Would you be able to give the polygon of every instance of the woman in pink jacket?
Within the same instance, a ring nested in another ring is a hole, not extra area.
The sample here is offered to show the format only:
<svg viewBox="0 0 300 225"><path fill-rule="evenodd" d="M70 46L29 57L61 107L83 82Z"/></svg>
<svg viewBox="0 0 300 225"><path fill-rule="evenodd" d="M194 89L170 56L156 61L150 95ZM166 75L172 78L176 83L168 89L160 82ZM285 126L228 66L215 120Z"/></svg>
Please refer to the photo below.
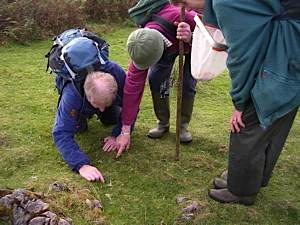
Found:
<svg viewBox="0 0 300 225"><path fill-rule="evenodd" d="M122 116L122 123L123 125L121 134L117 138L118 149L117 158L126 150L130 147L130 128L137 116L142 97L147 76L149 77L149 81L155 113L158 119L157 127L149 131L148 137L153 138L161 138L163 134L169 130L169 83L170 77L175 60L178 55L179 49L178 39L184 41L185 55L183 90L182 111L181 115L182 119L180 139L182 143L192 142L192 136L187 129L189 123L191 119L194 101L196 81L191 75L190 62L190 58L192 31L195 27L195 23L193 19L196 14L194 11L186 11L186 18L185 22L180 22L180 7L168 3L156 14L165 21L174 26L174 32L171 32L159 23L155 21L150 21L142 28L135 31L129 36L127 44L129 54L132 60L129 66L124 88L124 92ZM204 1L197 1L196 6L194 1L186 1L187 6L202 8Z"/></svg>

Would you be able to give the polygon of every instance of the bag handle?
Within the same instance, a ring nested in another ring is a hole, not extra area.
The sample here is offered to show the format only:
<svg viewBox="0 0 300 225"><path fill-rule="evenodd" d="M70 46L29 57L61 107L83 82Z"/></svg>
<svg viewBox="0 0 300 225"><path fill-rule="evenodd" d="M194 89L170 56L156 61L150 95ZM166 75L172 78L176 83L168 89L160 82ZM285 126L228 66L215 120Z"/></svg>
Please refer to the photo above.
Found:
<svg viewBox="0 0 300 225"><path fill-rule="evenodd" d="M206 28L202 21L201 20L197 15L196 17L195 15L194 20L199 28L199 29L204 36L206 40L207 40L214 50L219 51L226 51L228 49L227 45L220 43L214 40L214 39Z"/></svg>

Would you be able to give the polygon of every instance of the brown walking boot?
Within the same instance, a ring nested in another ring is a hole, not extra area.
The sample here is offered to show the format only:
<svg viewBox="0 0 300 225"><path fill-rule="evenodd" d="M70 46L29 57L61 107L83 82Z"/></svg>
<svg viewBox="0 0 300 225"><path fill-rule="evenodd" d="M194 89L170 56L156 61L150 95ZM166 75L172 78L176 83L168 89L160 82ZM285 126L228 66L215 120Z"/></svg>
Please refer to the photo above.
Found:
<svg viewBox="0 0 300 225"><path fill-rule="evenodd" d="M212 199L221 203L229 203L240 204L248 206L253 205L255 201L255 197L257 196L244 196L246 197L237 196L233 194L226 188L224 189L210 189L208 194Z"/></svg>
<svg viewBox="0 0 300 225"><path fill-rule="evenodd" d="M221 178L218 178L218 177L214 179L213 184L215 189L222 189L227 188L227 180L225 180Z"/></svg>
<svg viewBox="0 0 300 225"><path fill-rule="evenodd" d="M224 171L223 171L219 179L218 177L214 179L213 184L216 190L217 189L222 189L227 188L227 183L228 171L226 170Z"/></svg>

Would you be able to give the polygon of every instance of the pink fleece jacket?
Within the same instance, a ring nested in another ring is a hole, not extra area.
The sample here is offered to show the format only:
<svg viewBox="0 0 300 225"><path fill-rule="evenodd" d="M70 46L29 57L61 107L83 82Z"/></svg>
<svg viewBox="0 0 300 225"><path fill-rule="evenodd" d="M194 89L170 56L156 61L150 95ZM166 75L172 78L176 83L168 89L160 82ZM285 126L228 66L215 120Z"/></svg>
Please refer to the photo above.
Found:
<svg viewBox="0 0 300 225"><path fill-rule="evenodd" d="M136 119L143 94L146 80L148 72L148 70L140 70L136 68L132 62L131 62L128 69L126 78L125 82L123 99L122 116L122 125L132 125ZM168 4L157 14L162 17L171 23L180 22L180 7ZM159 31L171 41L174 44L165 51L178 52L179 47L178 40L174 37L170 37L163 28L154 22L148 22L145 27ZM193 19L197 12L191 11L186 11L186 21L190 26L193 31L195 27L195 23ZM189 44L185 44L185 52L190 52L191 49Z"/></svg>

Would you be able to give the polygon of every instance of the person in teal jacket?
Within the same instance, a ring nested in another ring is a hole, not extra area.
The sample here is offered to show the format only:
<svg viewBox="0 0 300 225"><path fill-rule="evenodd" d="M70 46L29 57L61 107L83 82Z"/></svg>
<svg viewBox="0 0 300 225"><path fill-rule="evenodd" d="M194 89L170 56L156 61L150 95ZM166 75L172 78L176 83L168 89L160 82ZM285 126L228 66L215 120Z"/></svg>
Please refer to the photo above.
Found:
<svg viewBox="0 0 300 225"><path fill-rule="evenodd" d="M225 203L238 203L248 205L253 204L256 196L261 187L268 184L271 174L281 152L298 110L300 102L300 2L296 0L274 0L270 1L254 0L237 0L233 1L219 0L206 0L204 16L204 22L217 27L222 30L228 46L228 57L227 64L231 78L232 88L230 92L235 109L230 120L231 131L229 149L229 155L228 174L221 179L214 179L215 188L209 191L209 196L215 200Z"/></svg>

